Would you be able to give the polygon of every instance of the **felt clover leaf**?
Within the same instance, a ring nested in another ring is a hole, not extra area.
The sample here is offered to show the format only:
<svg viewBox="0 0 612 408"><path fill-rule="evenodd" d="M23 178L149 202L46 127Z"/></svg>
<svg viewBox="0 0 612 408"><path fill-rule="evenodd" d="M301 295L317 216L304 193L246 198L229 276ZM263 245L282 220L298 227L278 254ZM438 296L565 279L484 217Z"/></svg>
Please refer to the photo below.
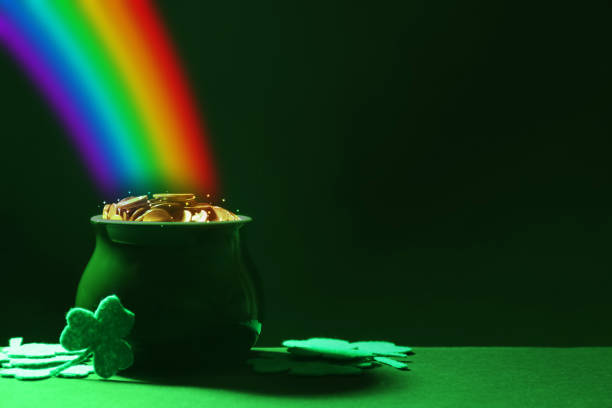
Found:
<svg viewBox="0 0 612 408"><path fill-rule="evenodd" d="M95 374L107 379L120 370L125 369L133 364L133 353L131 347L123 338L128 335L134 325L134 314L122 306L119 298L115 295L111 295L101 301L95 313L82 308L72 308L67 314L66 319L68 324L61 333L60 343L67 351L86 349L81 353L82 359L77 358L73 361L86 359L92 353ZM55 375L73 364L68 363L58 368L53 371Z"/></svg>
<svg viewBox="0 0 612 408"><path fill-rule="evenodd" d="M0 377L11 377L20 380L39 380L49 378L53 375L51 369L47 368L22 368L17 367L13 368L4 368L0 369ZM57 374L58 377L71 378L85 378L93 371L93 367L86 365L73 365L65 369Z"/></svg>
<svg viewBox="0 0 612 408"><path fill-rule="evenodd" d="M93 367L89 365L77 364L83 361L82 356L74 354L81 354L82 350L70 352L63 348L60 344L32 343L22 344L22 338L11 338L9 341L9 347L0 348L0 377L14 378L18 380L40 380L48 378L54 375L67 378L84 378L93 372ZM59 365L65 367L56 373L54 372ZM73 362L76 358L77 362Z"/></svg>
<svg viewBox="0 0 612 408"><path fill-rule="evenodd" d="M62 355L72 355L79 354L81 351L67 351L59 344L35 343L28 343L26 344L21 344L9 346L5 352L9 358L34 358L36 359L49 358Z"/></svg>
<svg viewBox="0 0 612 408"><path fill-rule="evenodd" d="M398 361L388 357L380 356L375 356L374 360L380 363L385 364L397 369L404 370L408 370L408 364L404 363L405 362Z"/></svg>
<svg viewBox="0 0 612 408"><path fill-rule="evenodd" d="M306 340L287 340L282 343L283 346L288 347L289 352L296 355L307 356L319 356L331 359L341 360L361 358L375 356L369 351L365 351L359 350L352 346L348 341L330 338L311 338Z"/></svg>
<svg viewBox="0 0 612 408"><path fill-rule="evenodd" d="M396 357L406 357L406 353L413 351L410 347L398 346L391 342L381 341L362 341L360 342L351 342L351 346L363 351L369 351L377 356Z"/></svg>
<svg viewBox="0 0 612 408"><path fill-rule="evenodd" d="M406 353L411 352L412 348L403 346L398 346L391 342L379 341L369 341L355 342L351 343L345 340L329 338L312 338L304 340L286 340L282 344L288 348L288 352L295 356L304 357L317 357L334 360L352 360L359 359L364 360L355 366L363 368L373 367L372 359L381 364L388 365L398 369L408 369L408 364L394 360L388 357L406 357Z"/></svg>

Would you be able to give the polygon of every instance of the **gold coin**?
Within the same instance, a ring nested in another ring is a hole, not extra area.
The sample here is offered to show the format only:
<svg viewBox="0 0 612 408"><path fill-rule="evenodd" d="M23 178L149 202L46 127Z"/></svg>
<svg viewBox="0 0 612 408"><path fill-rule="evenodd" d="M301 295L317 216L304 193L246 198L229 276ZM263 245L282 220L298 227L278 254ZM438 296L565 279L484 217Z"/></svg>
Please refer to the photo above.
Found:
<svg viewBox="0 0 612 408"><path fill-rule="evenodd" d="M206 222L208 217L207 211L203 210L192 216L191 221L194 222Z"/></svg>
<svg viewBox="0 0 612 408"><path fill-rule="evenodd" d="M183 218L183 209L184 207L182 203L172 202L167 202L163 203L159 203L151 205L151 208L158 208L163 209L171 215L174 220L179 220Z"/></svg>
<svg viewBox="0 0 612 408"><path fill-rule="evenodd" d="M208 221L217 221L217 216L211 205L203 203L198 203L197 205L190 207L184 207L193 212L198 212L199 215L197 219L199 222ZM205 219L200 220L201 216Z"/></svg>
<svg viewBox="0 0 612 408"><path fill-rule="evenodd" d="M179 207L181 208L185 206L185 202L181 201L169 200L153 199L148 201L148 205L152 208L159 205L165 206L164 205L175 207Z"/></svg>
<svg viewBox="0 0 612 408"><path fill-rule="evenodd" d="M124 219L120 216L122 215L116 214L112 214L114 215L111 215L109 219L112 220L116 220L120 221Z"/></svg>
<svg viewBox="0 0 612 408"><path fill-rule="evenodd" d="M102 218L104 219L108 219L108 210L110 206L110 204L106 204L103 209Z"/></svg>
<svg viewBox="0 0 612 408"><path fill-rule="evenodd" d="M189 209L191 211L198 211L208 209L212 205L208 203L203 203L199 202L201 203L195 203L187 204L185 205L185 209Z"/></svg>
<svg viewBox="0 0 612 408"><path fill-rule="evenodd" d="M117 205L122 202L135 198L136 197L130 196L126 197L125 197L117 201Z"/></svg>
<svg viewBox="0 0 612 408"><path fill-rule="evenodd" d="M139 207L147 203L147 198L146 194L141 196L135 197L127 197L118 202L117 205L118 208L126 209L130 209Z"/></svg>
<svg viewBox="0 0 612 408"><path fill-rule="evenodd" d="M189 193L166 193L162 194L153 194L153 198L156 199L164 200L177 201L189 201L195 199L195 194Z"/></svg>
<svg viewBox="0 0 612 408"><path fill-rule="evenodd" d="M107 214L107 219L111 219L112 216L117 214L117 208L115 204L113 202L111 205L110 203Z"/></svg>
<svg viewBox="0 0 612 408"><path fill-rule="evenodd" d="M171 201L164 201L162 202L152 202L151 204L151 208L181 208L181 210L184 206L184 203Z"/></svg>
<svg viewBox="0 0 612 408"><path fill-rule="evenodd" d="M207 221L218 221L218 215L217 213L212 206L209 206L205 211L207 214Z"/></svg>
<svg viewBox="0 0 612 408"><path fill-rule="evenodd" d="M239 217L231 212L221 207L217 206L212 206L212 208L216 214L216 221L232 221L239 220Z"/></svg>
<svg viewBox="0 0 612 408"><path fill-rule="evenodd" d="M172 216L165 210L161 208L152 208L144 213L142 217L142 221L147 222L165 222L172 221Z"/></svg>
<svg viewBox="0 0 612 408"><path fill-rule="evenodd" d="M118 202L104 205L101 218L111 220L119 220L139 222L143 221L156 222L194 222L227 221L240 220L238 216L225 208L197 200L195 195L191 193L164 193L155 195L150 199L145 195L135 197L131 196L123 198Z"/></svg>
<svg viewBox="0 0 612 408"><path fill-rule="evenodd" d="M141 207L134 210L129 219L131 221L133 221L141 215L145 213L148 208L149 207Z"/></svg>

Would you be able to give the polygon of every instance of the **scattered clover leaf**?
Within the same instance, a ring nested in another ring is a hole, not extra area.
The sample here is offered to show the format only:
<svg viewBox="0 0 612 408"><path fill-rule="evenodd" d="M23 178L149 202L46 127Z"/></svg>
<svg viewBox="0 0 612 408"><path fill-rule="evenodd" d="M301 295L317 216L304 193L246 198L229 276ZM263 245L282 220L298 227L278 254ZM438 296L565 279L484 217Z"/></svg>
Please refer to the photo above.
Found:
<svg viewBox="0 0 612 408"><path fill-rule="evenodd" d="M19 343L18 345L9 346L6 350L8 357L13 358L48 358L62 354L77 354L80 352L70 352L66 350L59 344L35 343L29 343L23 344Z"/></svg>
<svg viewBox="0 0 612 408"><path fill-rule="evenodd" d="M53 375L51 368L39 368L35 369L31 368L4 368L0 370L0 377L12 377L18 380L37 380L49 378ZM57 374L56 376L68 378L84 378L93 372L93 367L86 365L75 365L65 369Z"/></svg>
<svg viewBox="0 0 612 408"><path fill-rule="evenodd" d="M338 339L326 338L312 338L305 340L287 340L283 342L283 346L288 347L289 352L296 355L307 356L320 356L331 359L342 360L370 357L375 355L369 351L365 351L359 350L354 347L347 341Z"/></svg>
<svg viewBox="0 0 612 408"><path fill-rule="evenodd" d="M37 380L49 378L51 377L51 369L38 369L16 368L4 368L0 370L0 376L5 377L13 377L19 380Z"/></svg>
<svg viewBox="0 0 612 408"><path fill-rule="evenodd" d="M282 343L284 346L289 348L294 347L319 347L329 349L351 349L349 341L339 339L318 337L304 340L286 340Z"/></svg>
<svg viewBox="0 0 612 408"><path fill-rule="evenodd" d="M345 340L329 338L312 338L304 340L287 340L282 343L288 350L291 354L306 356L320 356L332 359L350 359L379 356L394 357L406 357L406 353L412 350L410 347L398 346L391 342L379 341L373 341L349 342Z"/></svg>
<svg viewBox="0 0 612 408"><path fill-rule="evenodd" d="M58 366L65 363L70 362L76 358L74 356L62 355L55 356L46 358L11 358L8 362L2 363L2 367L13 368L42 368Z"/></svg>
<svg viewBox="0 0 612 408"><path fill-rule="evenodd" d="M363 362L358 362L354 364L355 367L362 368L373 368L378 367L381 365L375 361L361 361Z"/></svg>
<svg viewBox="0 0 612 408"><path fill-rule="evenodd" d="M12 349L21 346L23 341L23 337L15 337L9 339L9 348Z"/></svg>
<svg viewBox="0 0 612 408"><path fill-rule="evenodd" d="M361 342L356 342L350 343L351 346L363 351L368 351L372 353L377 356L400 357L405 357L407 353L412 351L411 347L402 346L398 346L391 342L379 341L363 341Z"/></svg>
<svg viewBox="0 0 612 408"><path fill-rule="evenodd" d="M77 365L73 360L83 361L82 357L74 354L83 352L82 350L69 352L59 344L35 343L22 344L22 338L13 338L9 340L9 347L0 347L0 377L5 377L14 378L18 380L39 380L49 378L54 375L59 377L76 378L83 378L88 376L93 370L92 366L83 364ZM53 373L56 368L61 365L66 366L61 372Z"/></svg>
<svg viewBox="0 0 612 408"><path fill-rule="evenodd" d="M406 363L398 361L388 357L378 356L374 358L376 362L382 363L401 370L408 370L408 366Z"/></svg>
<svg viewBox="0 0 612 408"><path fill-rule="evenodd" d="M361 360L353 366L360 368L369 368L384 364L400 369L407 369L407 364L388 357L406 357L406 353L413 351L410 347L398 346L391 342L379 341L373 341L349 342L345 340L329 338L311 338L304 340L287 340L282 343L290 354L296 357L318 357L333 360ZM373 359L377 361L372 362Z"/></svg>
<svg viewBox="0 0 612 408"><path fill-rule="evenodd" d="M89 365L79 364L80 365L75 365L67 368L62 371L58 374L59 377L70 378L84 378L95 371L93 367Z"/></svg>
<svg viewBox="0 0 612 408"><path fill-rule="evenodd" d="M117 295L111 295L101 301L95 313L82 308L72 308L67 314L66 319L68 324L61 333L60 343L67 351L86 349L81 354L82 359L78 358L53 370L53 376L93 354L93 364L95 373L101 377L108 378L120 370L125 369L133 364L133 353L131 347L123 338L128 335L134 325L134 314L123 307Z"/></svg>

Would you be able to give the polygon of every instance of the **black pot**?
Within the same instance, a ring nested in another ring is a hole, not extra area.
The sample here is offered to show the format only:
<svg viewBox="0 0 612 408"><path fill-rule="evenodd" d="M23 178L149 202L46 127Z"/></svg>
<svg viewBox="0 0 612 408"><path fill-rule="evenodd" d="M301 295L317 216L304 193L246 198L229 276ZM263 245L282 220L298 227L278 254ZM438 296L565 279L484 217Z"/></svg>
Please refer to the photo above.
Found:
<svg viewBox="0 0 612 408"><path fill-rule="evenodd" d="M251 218L243 216L237 221L198 223L109 221L98 215L90 218L96 234L96 246L79 283L75 306L95 310L100 300L109 295L116 294L126 308L135 313L135 325L127 340L132 346L135 356L134 368L161 367L189 367L244 358L260 336L262 317L262 295L259 277L251 263L241 238L240 230Z"/></svg>

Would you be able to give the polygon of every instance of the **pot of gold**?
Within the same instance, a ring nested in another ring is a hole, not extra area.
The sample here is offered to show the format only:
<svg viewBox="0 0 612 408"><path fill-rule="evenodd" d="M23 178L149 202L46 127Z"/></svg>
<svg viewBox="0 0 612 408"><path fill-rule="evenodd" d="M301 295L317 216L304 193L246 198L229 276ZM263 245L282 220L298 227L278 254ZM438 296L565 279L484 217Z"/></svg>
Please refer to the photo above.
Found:
<svg viewBox="0 0 612 408"><path fill-rule="evenodd" d="M154 366L199 366L223 359L242 358L256 342L260 333L262 317L262 296L259 276L253 267L242 239L241 228L253 220L249 217L235 214L221 207L199 201L194 194L154 194L150 196L128 197L114 204L106 204L102 214L90 218L96 237L95 248L79 282L76 298L76 306L94 310L102 298L112 294L118 295L124 306L135 313L135 325L128 340L133 348L135 356L134 369Z"/></svg>

